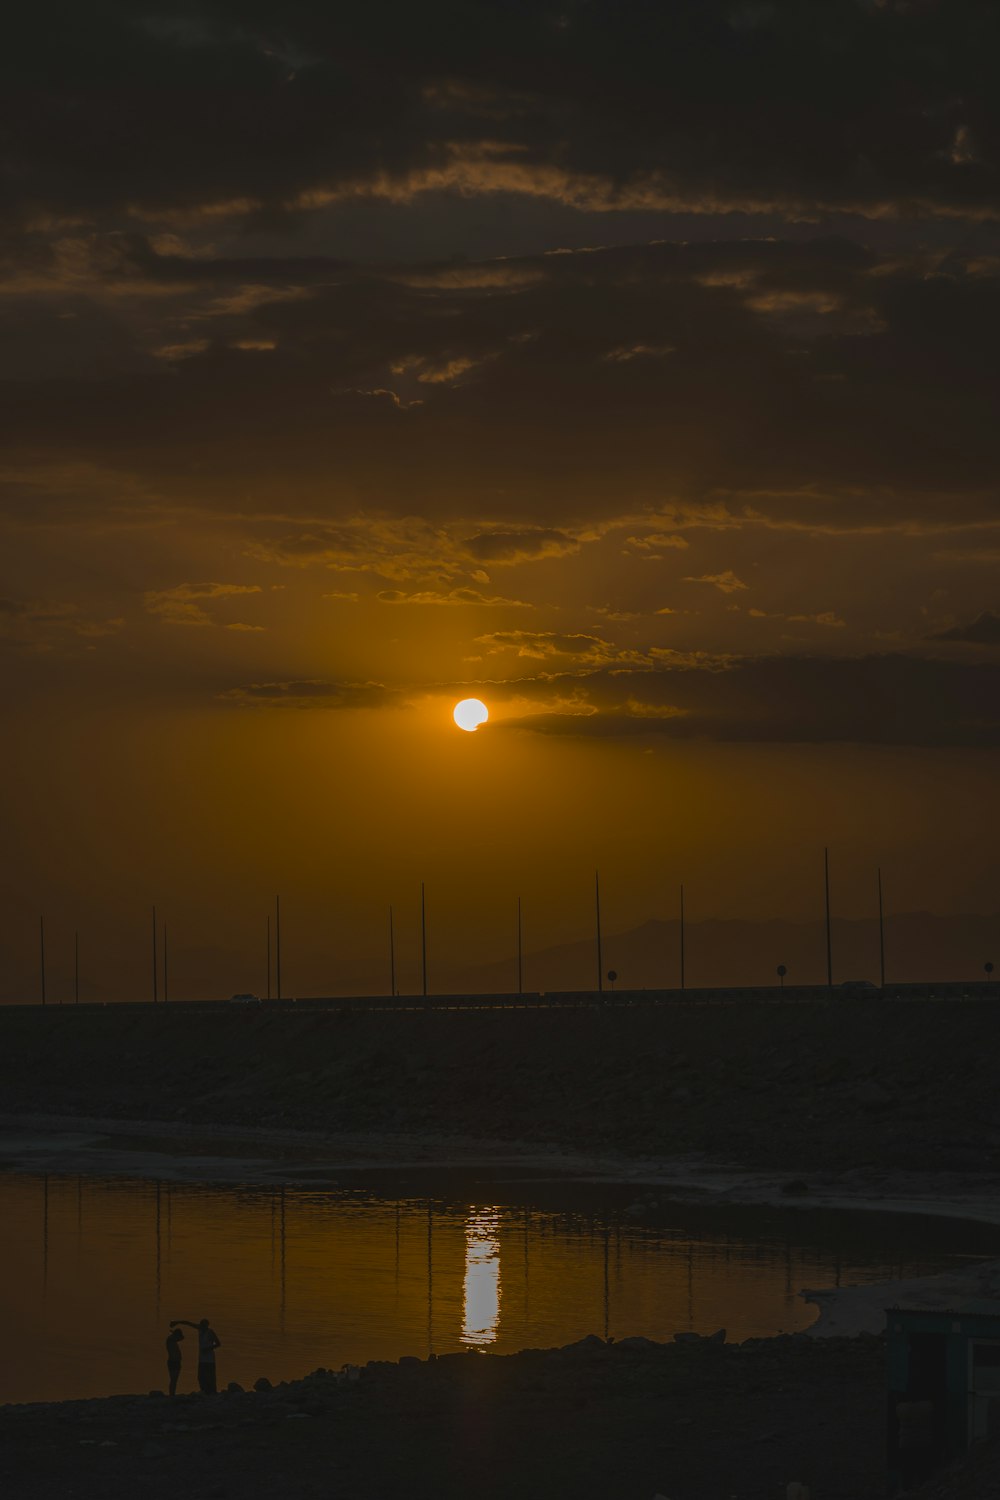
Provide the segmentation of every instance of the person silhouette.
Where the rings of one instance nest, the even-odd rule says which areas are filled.
[[[165,1341],[169,1382],[169,1397],[175,1396],[177,1384],[182,1364],[182,1353],[179,1345],[185,1336],[182,1329],[175,1326]]]
[[[172,1320],[169,1326],[173,1329],[182,1325],[194,1329],[198,1335],[198,1381],[200,1391],[204,1394],[216,1394],[216,1374],[215,1350],[221,1346],[221,1342],[211,1327],[207,1318],[203,1318],[196,1324],[188,1320]]]

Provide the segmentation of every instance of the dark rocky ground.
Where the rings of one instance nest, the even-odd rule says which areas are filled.
[[[929,1481],[917,1492],[921,1500],[1000,1500],[1000,1440],[995,1438],[976,1447],[969,1455]]]
[[[183,1398],[145,1397],[0,1408],[0,1492],[14,1500],[153,1500],[180,1495],[196,1500],[256,1500],[279,1495],[301,1500],[471,1500],[654,1500],[783,1500],[789,1480],[810,1483],[814,1500],[875,1500],[883,1495],[884,1351],[880,1338],[819,1341],[797,1336],[733,1346],[710,1343],[607,1345],[595,1338],[559,1351],[529,1351],[506,1357],[470,1353],[366,1368],[357,1382],[343,1383],[323,1372],[266,1393]]]
[[[362,1132],[462,1135],[650,1156],[703,1153],[710,1158],[807,1175],[819,1168],[987,1172],[1000,1169],[1000,1105],[994,1061],[1000,1048],[1000,1007],[988,1002],[881,1002],[876,999],[801,1005],[670,1006],[655,1010],[347,1013],[188,1010],[181,1004],[125,1010],[60,1007],[0,1010],[0,1111]]]

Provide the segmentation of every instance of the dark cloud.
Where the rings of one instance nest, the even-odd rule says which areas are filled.
[[[707,668],[696,664],[638,673],[598,671],[588,675],[516,683],[518,698],[535,697],[543,707],[565,690],[567,706],[522,717],[516,726],[538,732],[605,736],[655,734],[676,738],[726,741],[988,747],[1000,746],[1000,666],[949,662],[894,655],[855,658],[769,657]]]
[[[933,635],[929,638],[935,640],[969,643],[984,645],[1000,645],[1000,616],[986,610],[970,623],[953,627]]]
[[[580,520],[692,502],[712,524],[765,524],[823,530],[938,529],[998,519],[993,477],[1000,462],[1000,435],[992,418],[1000,396],[1000,259],[960,257],[944,275],[922,254],[880,256],[845,242],[821,239],[808,244],[773,242],[643,246],[535,257],[507,269],[532,273],[498,297],[487,265],[472,268],[471,284],[418,287],[402,283],[396,267],[296,276],[289,264],[179,261],[144,244],[136,307],[122,289],[120,256],[102,305],[130,321],[129,348],[147,327],[146,367],[114,379],[22,380],[3,386],[0,430],[9,454],[123,470],[184,505],[287,511],[293,489],[299,509],[318,519],[361,509],[483,519],[464,531],[467,558],[496,563],[573,553],[586,538]],[[160,300],[147,293],[160,259],[183,287],[187,262],[200,268],[190,288]],[[623,359],[621,350],[670,350]]]
[[[77,656],[81,650],[92,650],[96,641],[117,635],[127,623],[122,615],[100,616],[83,610],[77,602],[68,600],[0,598],[0,646],[9,650]]]
[[[556,529],[537,528],[530,530],[511,531],[497,530],[476,534],[466,539],[465,544],[470,554],[476,559],[496,563],[508,563],[549,556],[561,556],[577,551],[581,540]]]
[[[1000,43],[1000,18],[990,0],[891,6],[847,0],[806,7],[789,0],[754,6],[723,0],[685,0],[659,8],[634,0],[572,0],[557,10],[547,3],[437,0],[417,8],[402,0],[346,10],[307,0],[292,3],[166,0],[146,16],[125,0],[108,0],[98,7],[56,6],[23,11],[11,26],[3,71],[8,151],[7,212],[21,218],[135,210],[156,216],[233,208],[258,224],[278,222],[333,197],[368,194],[392,201],[442,187],[470,194],[503,190],[601,209],[634,207],[771,208],[797,212],[844,206],[875,212],[919,206],[930,212],[988,214],[997,210],[997,104],[988,65]]]

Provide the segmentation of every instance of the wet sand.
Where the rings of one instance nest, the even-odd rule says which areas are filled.
[[[331,1178],[391,1168],[403,1173],[424,1168],[503,1170],[506,1181],[568,1177],[587,1182],[632,1182],[637,1189],[658,1188],[673,1201],[739,1205],[773,1205],[922,1214],[1000,1224],[1000,1174],[993,1171],[956,1173],[868,1168],[819,1170],[808,1178],[711,1160],[702,1154],[680,1158],[636,1157],[619,1152],[595,1152],[461,1136],[329,1132],[169,1121],[0,1113],[0,1170],[144,1178],[175,1182],[314,1185]]]

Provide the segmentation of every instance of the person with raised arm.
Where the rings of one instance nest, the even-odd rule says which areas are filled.
[[[194,1329],[198,1335],[198,1378],[199,1388],[203,1394],[215,1394],[217,1389],[216,1376],[215,1350],[221,1346],[221,1342],[211,1327],[207,1318],[203,1318],[196,1324],[188,1320],[172,1320],[169,1325],[172,1329],[183,1326]]]

